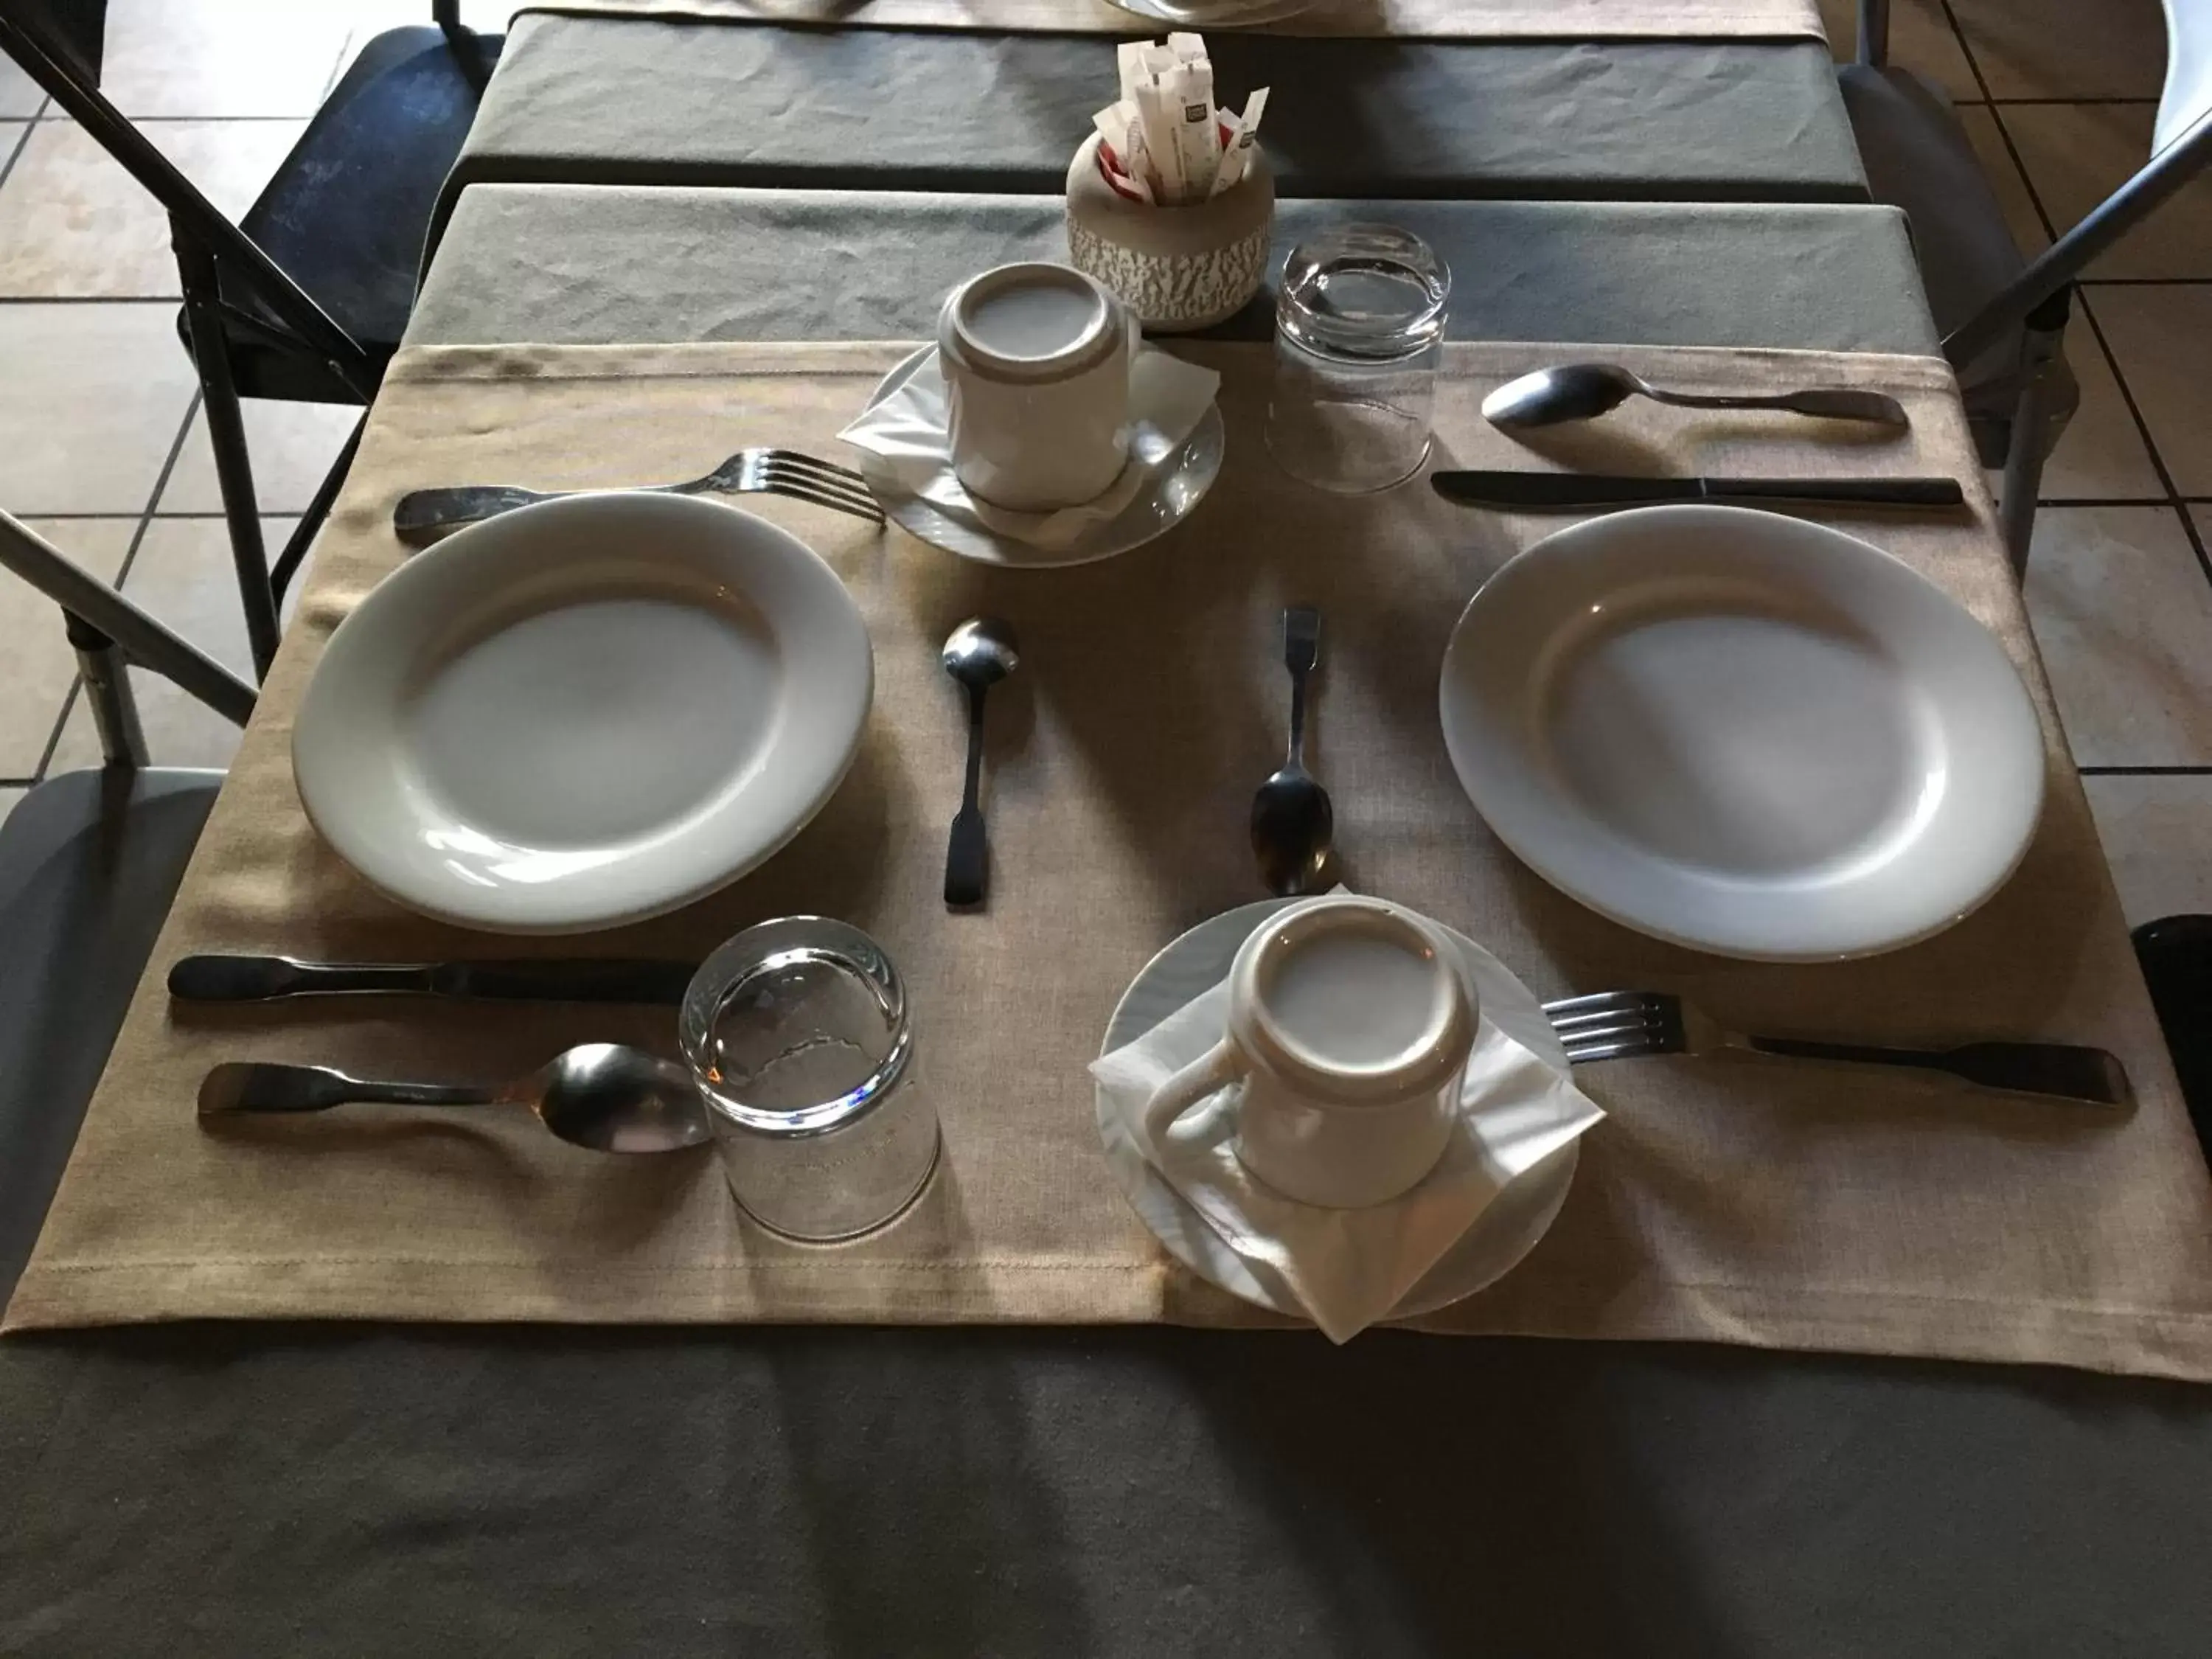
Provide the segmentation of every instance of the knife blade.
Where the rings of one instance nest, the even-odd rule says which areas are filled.
[[[526,959],[409,964],[324,963],[270,955],[189,955],[173,964],[167,984],[173,999],[202,1002],[248,1002],[331,994],[410,994],[451,1000],[678,1005],[696,968],[694,963],[639,959]]]
[[[1538,510],[1702,501],[1744,501],[1876,505],[1918,507],[1958,507],[1965,503],[1960,483],[1949,477],[1741,479],[1700,477],[1634,477],[1614,475],[1493,471],[1443,471],[1431,475],[1432,488],[1445,499],[1465,505]]]

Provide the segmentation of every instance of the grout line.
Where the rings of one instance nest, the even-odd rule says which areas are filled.
[[[196,389],[137,525],[112,585],[119,593],[131,571],[147,532],[155,517],[155,508],[167,488],[203,401],[199,392]],[[37,767],[36,778],[44,781],[82,689],[81,676],[74,678]]]
[[[2189,287],[2212,284],[2212,276],[2105,276],[2077,278],[2077,287]]]
[[[9,150],[4,162],[0,162],[0,185],[3,185],[27,143],[29,137],[36,124],[35,120],[22,122],[22,130],[12,149]]]
[[[1980,100],[1998,107],[2018,106],[2062,106],[2069,105],[2105,106],[2144,106],[2154,107],[2161,101],[2157,96],[2100,95],[2071,97],[2019,97],[2002,98],[1990,96]]]
[[[0,305],[166,305],[173,307],[180,304],[180,295],[0,295]]]
[[[2087,777],[2115,777],[2212,776],[2212,765],[2202,764],[2132,766],[2112,765],[2081,766],[2076,769],[2081,775]]]
[[[2167,507],[2175,504],[2172,499],[2162,495],[2098,497],[2044,496],[2039,498],[2038,506],[2068,508],[2143,507]]]

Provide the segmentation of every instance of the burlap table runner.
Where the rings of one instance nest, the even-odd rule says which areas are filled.
[[[1260,27],[1283,33],[1437,39],[1825,39],[1816,0],[1316,0],[1308,10]],[[517,10],[684,19],[963,28],[992,31],[1071,31],[1141,35],[1177,27],[1201,30],[1237,27],[1232,16],[1173,23],[1134,13],[1102,0],[552,0]]]
[[[1623,1063],[1583,1074],[1607,1109],[1558,1224],[1498,1286],[1422,1323],[1436,1330],[1665,1338],[2029,1361],[2212,1377],[2212,1186],[2178,1099],[2080,790],[2066,759],[1944,365],[1901,357],[1607,348],[1672,385],[1749,387],[1832,380],[1891,389],[1911,409],[1911,438],[1849,444],[1785,417],[1708,417],[1638,404],[1547,447],[1562,462],[1755,474],[1951,472],[1970,482],[1974,523],[1842,520],[1926,571],[2000,633],[2029,681],[2051,733],[2051,798],[2035,846],[2008,889],[1967,922],[1912,950],[1858,963],[1789,969],[1726,963],[1644,939],[1559,896],[1498,848],[1455,783],[1437,727],[1435,676],[1449,627],[1484,574],[1559,521],[1455,509],[1421,486],[1351,501],[1290,484],[1258,442],[1269,370],[1263,346],[1185,347],[1224,370],[1231,458],[1210,499],[1170,537],[1105,564],[1045,574],[988,570],[844,516],[757,497],[834,563],[867,615],[879,676],[873,716],[855,771],[819,818],[763,870],[681,916],[585,942],[589,951],[690,955],[763,916],[809,910],[852,919],[883,940],[910,981],[921,1078],[944,1116],[947,1160],[925,1201],[884,1235],[833,1250],[783,1245],[739,1223],[708,1156],[617,1160],[562,1147],[520,1114],[364,1111],[202,1129],[191,1101],[209,1065],[248,1056],[336,1064],[373,1075],[507,1078],[579,1040],[636,1040],[673,1053],[672,1011],[334,1002],[219,1012],[171,1006],[161,979],[176,956],[215,948],[382,960],[579,949],[574,941],[492,941],[423,921],[376,897],[325,849],[301,817],[288,767],[291,714],[331,629],[401,557],[388,514],[404,489],[461,478],[568,487],[690,477],[746,443],[838,453],[832,436],[901,347],[714,344],[628,348],[422,348],[396,360],[294,624],[126,1023],[9,1322],[22,1328],[208,1316],[609,1322],[775,1320],[1253,1322],[1265,1318],[1173,1267],[1121,1200],[1098,1154],[1085,1065],[1133,971],[1183,927],[1258,894],[1243,828],[1251,789],[1279,750],[1285,699],[1276,630],[1286,599],[1320,605],[1329,642],[1311,736],[1355,886],[1408,902],[1485,941],[1542,994],[1626,986],[1682,988],[1736,1024],[1911,1040],[2009,1034],[2103,1044],[2124,1055],[2142,1098],[2127,1115],[1971,1092],[1909,1073],[1725,1060]],[[992,703],[993,903],[983,915],[948,915],[939,896],[945,836],[960,785],[963,711],[935,655],[952,623],[982,611],[1016,623],[1025,666]],[[1439,465],[1551,465],[1480,421],[1483,391],[1571,346],[1452,347],[1437,417]]]

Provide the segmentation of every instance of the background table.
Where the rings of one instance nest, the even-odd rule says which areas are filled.
[[[155,1629],[176,1652],[514,1650],[538,1653],[1346,1654],[2196,1655],[2211,1623],[2212,1393],[2137,1379],[1723,1350],[1368,1335],[1338,1351],[1315,1336],[1139,1330],[426,1329],[257,1325],[104,1329],[0,1344],[0,1648],[132,1651]],[[671,216],[667,240],[634,245],[638,270],[664,272],[625,312],[602,295],[588,310],[607,341],[655,337],[726,281],[715,214],[752,210],[672,192],[623,196],[622,210]],[[459,233],[434,267],[416,338],[459,338],[465,296],[505,281],[511,238]],[[1697,268],[1658,263],[1638,303],[1652,342],[1705,340],[1712,320]],[[1514,282],[1487,297],[1498,330],[1606,336],[1602,313],[1562,331],[1555,296]],[[560,282],[510,291],[505,337],[542,340],[580,325]],[[787,281],[742,312],[745,325],[790,335],[830,314],[805,282]],[[568,210],[556,193],[471,193],[518,211]],[[1807,296],[1800,326],[1830,327],[1843,294]],[[1925,316],[1902,307],[1887,343],[1924,340]]]
[[[1097,35],[991,35],[912,30],[844,30],[532,15],[517,20],[445,194],[439,224],[464,187],[483,182],[564,182],[1058,193],[1074,149],[1117,86],[1112,38]],[[1330,40],[1220,32],[1209,39],[1219,85],[1237,96],[1262,84],[1273,87],[1263,138],[1284,196],[1723,201],[1865,201],[1865,183],[1826,50],[1820,42],[1460,42]]]

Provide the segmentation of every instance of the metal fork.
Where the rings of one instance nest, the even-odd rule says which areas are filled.
[[[647,487],[651,493],[736,495],[769,493],[811,502],[883,524],[885,516],[859,471],[789,450],[760,447],[739,451],[704,477],[680,483]],[[414,490],[401,498],[394,511],[394,529],[402,541],[411,546],[427,546],[451,531],[538,501],[592,491],[539,491],[505,486],[458,486]]]
[[[2108,1106],[2125,1105],[2131,1099],[2128,1079],[2118,1057],[2099,1048],[2054,1043],[1980,1042],[1946,1049],[1919,1049],[1751,1035],[1726,1030],[1677,996],[1656,992],[1613,992],[1565,999],[1545,1004],[1543,1009],[1573,1064],[1674,1054],[1698,1055],[1725,1049],[1808,1060],[1893,1066],[1942,1072],[1989,1089],[2054,1097]]]

